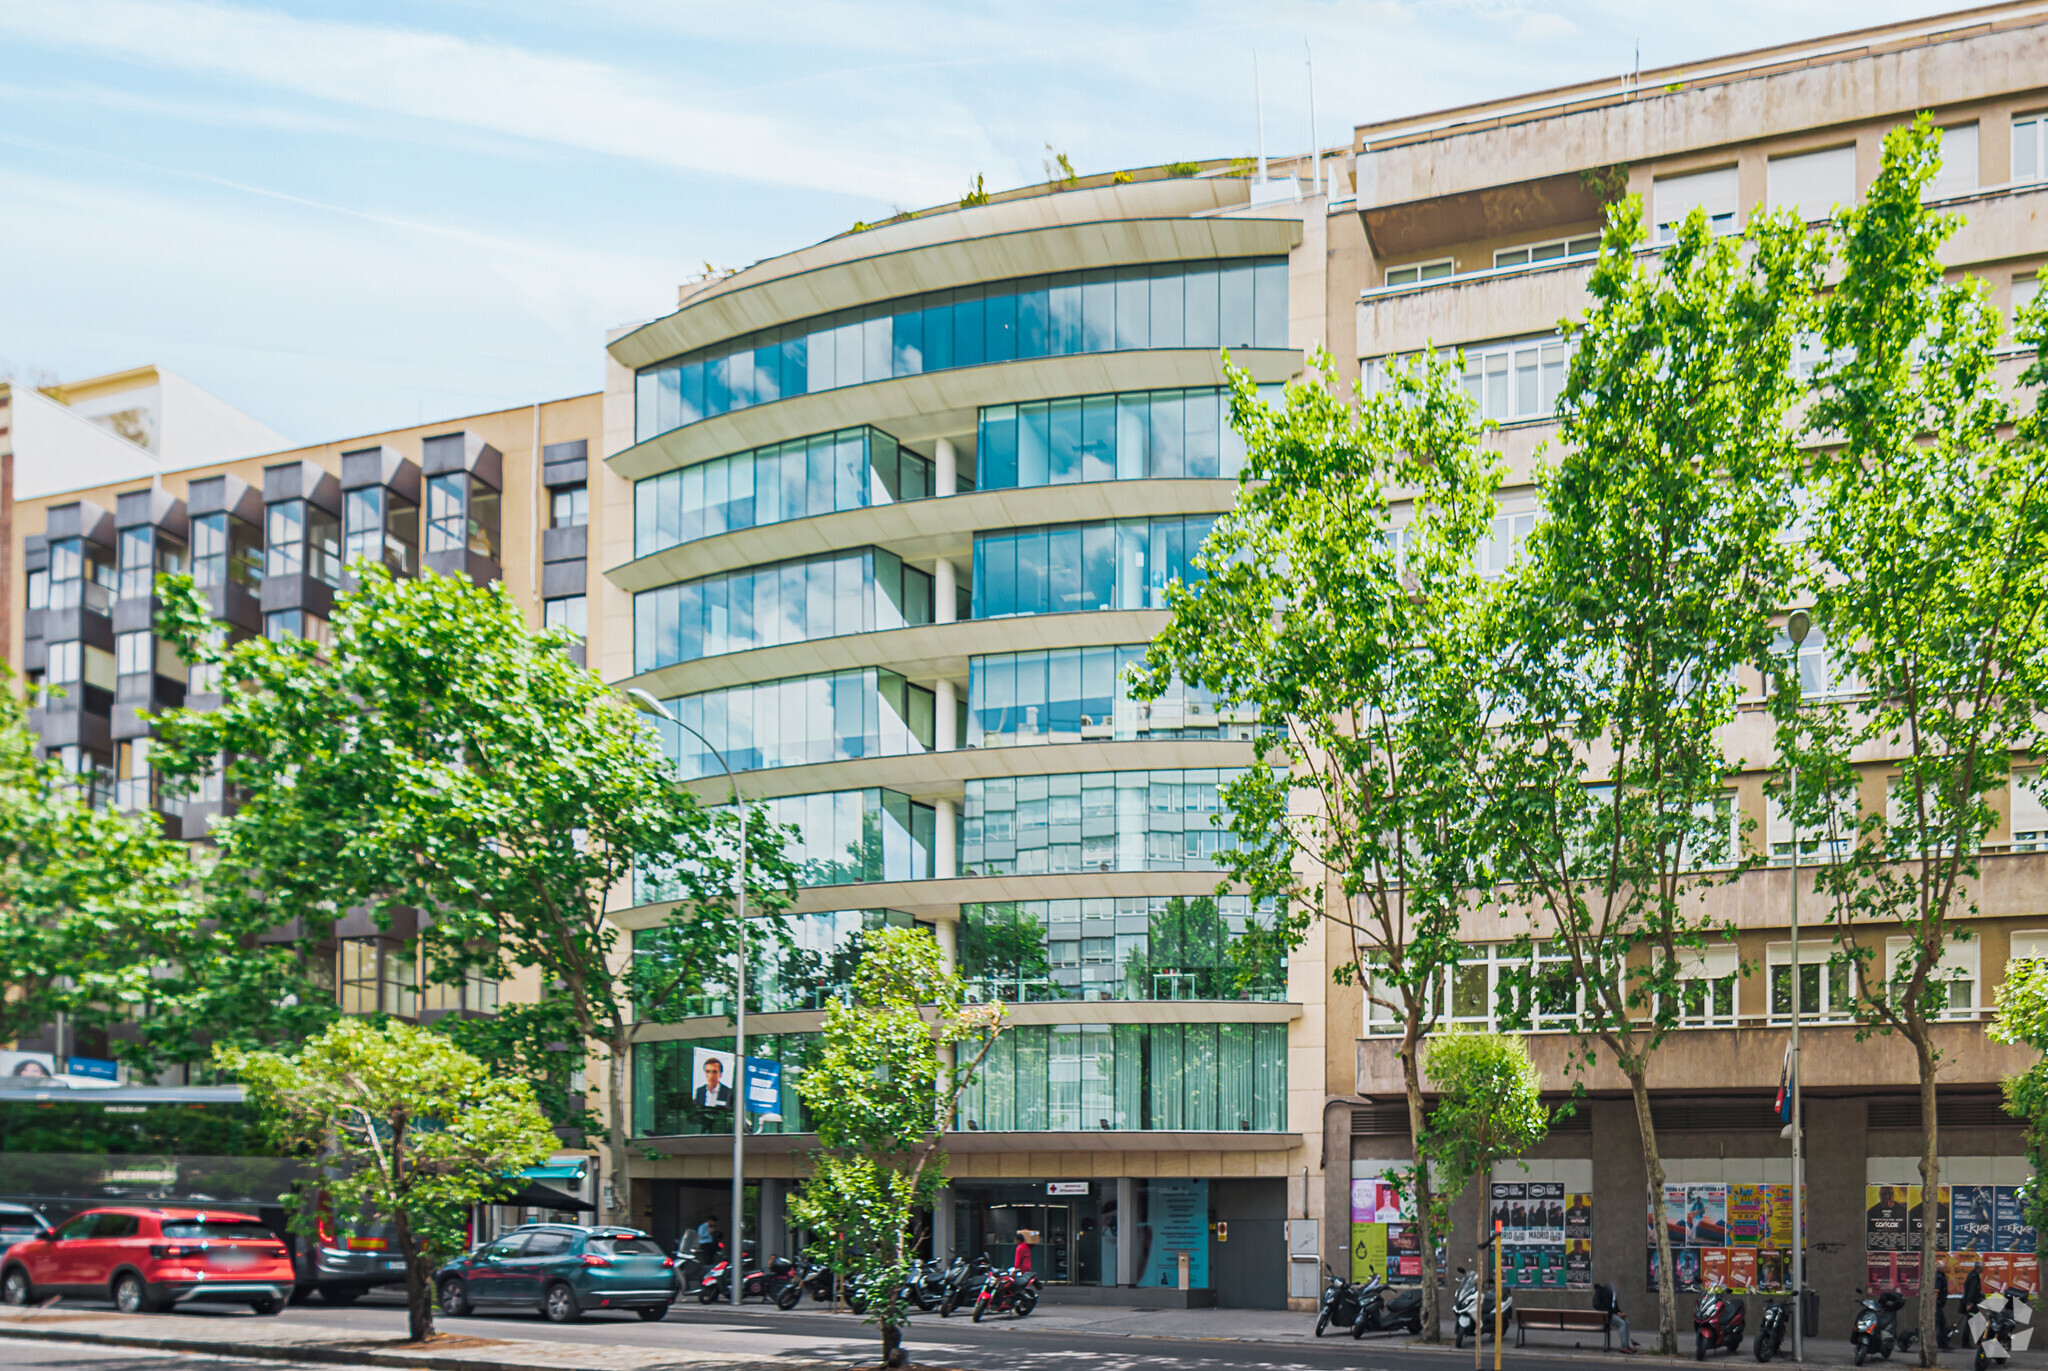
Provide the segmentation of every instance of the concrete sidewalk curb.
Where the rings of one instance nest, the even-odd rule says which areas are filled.
[[[369,1350],[347,1350],[330,1347],[248,1343],[202,1338],[158,1338],[55,1328],[28,1329],[0,1326],[0,1339],[70,1342],[218,1356],[308,1363],[405,1368],[409,1371],[563,1371],[565,1361],[520,1361]],[[861,1362],[776,1359],[722,1362],[694,1361],[665,1363],[679,1371],[845,1371]],[[639,1371],[658,1371],[664,1364],[653,1361]]]

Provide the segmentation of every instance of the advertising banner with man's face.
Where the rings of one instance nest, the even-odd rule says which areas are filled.
[[[719,1110],[730,1109],[733,1100],[734,1058],[733,1053],[697,1048],[693,1052],[692,1083],[690,1097],[692,1104],[703,1109]]]

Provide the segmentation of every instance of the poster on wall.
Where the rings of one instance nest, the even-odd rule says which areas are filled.
[[[2036,1234],[2026,1223],[2018,1187],[1981,1184],[1941,1186],[1937,1194],[1935,1247],[1938,1266],[1948,1273],[1951,1290],[1959,1289],[1971,1270],[1982,1264],[1984,1289],[1991,1291],[2014,1285],[2033,1291],[2039,1288],[2039,1272],[2034,1256]],[[1873,1290],[1892,1290],[1905,1295],[1916,1295],[1924,1273],[1921,1248],[1926,1216],[1921,1212],[1922,1186],[1902,1184],[1870,1184],[1865,1191],[1866,1276]]]
[[[47,1078],[58,1074],[53,1054],[32,1052],[0,1051],[0,1076],[31,1078]]]
[[[1779,1291],[1786,1288],[1791,1228],[1791,1186],[1783,1183],[1667,1182],[1652,1223],[1662,1222],[1673,1252],[1675,1281],[1680,1290],[1696,1290],[1709,1286],[1748,1291]],[[1652,1232],[1646,1266],[1651,1290],[1655,1288],[1655,1238]]]
[[[1404,1257],[1412,1257],[1412,1280],[1420,1282],[1420,1252],[1412,1227],[1414,1217],[1412,1200],[1404,1200],[1399,1187],[1387,1179],[1353,1178],[1351,1193],[1351,1280],[1363,1281],[1373,1274],[1383,1274],[1391,1283],[1404,1275]]]
[[[1178,1257],[1183,1251],[1189,1254],[1189,1285],[1191,1289],[1209,1289],[1209,1182],[1205,1179],[1152,1179],[1148,1184],[1151,1241],[1140,1283],[1148,1287],[1178,1288]]]

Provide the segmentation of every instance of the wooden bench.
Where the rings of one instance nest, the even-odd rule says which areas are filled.
[[[1612,1314],[1608,1311],[1588,1309],[1536,1308],[1517,1306],[1511,1311],[1516,1327],[1515,1346],[1525,1346],[1527,1331],[1584,1332],[1601,1332],[1603,1350],[1611,1351]]]

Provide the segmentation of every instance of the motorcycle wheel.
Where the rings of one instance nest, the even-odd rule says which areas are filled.
[[[1973,1366],[1973,1371],[1986,1371],[1988,1363],[1988,1358],[1981,1346],[1976,1349]]]
[[[1368,1320],[1361,1314],[1352,1326],[1352,1335],[1355,1340],[1362,1338],[1368,1327]]]
[[[1455,1347],[1461,1351],[1465,1341],[1465,1333],[1462,1327],[1458,1327],[1455,1336]]]
[[[1408,1326],[1409,1330],[1412,1335],[1419,1335],[1422,1329],[1422,1322],[1419,1314],[1412,1317]]]
[[[1860,1366],[1864,1364],[1868,1351],[1867,1346],[1861,1342],[1857,1342],[1854,1346],[1853,1359],[1855,1365]]]
[[[973,1308],[971,1318],[973,1322],[978,1324],[982,1319],[987,1306],[987,1301],[985,1297],[978,1297]]]
[[[698,1295],[700,1303],[707,1305],[714,1303],[718,1297],[718,1291],[716,1287],[700,1288]]]
[[[1760,1334],[1754,1342],[1753,1350],[1756,1361],[1763,1363],[1770,1361],[1774,1349],[1768,1335]]]
[[[1897,1346],[1900,1351],[1911,1351],[1917,1338],[1917,1330],[1910,1330],[1900,1335]]]
[[[776,1294],[775,1302],[778,1309],[785,1311],[795,1308],[801,1298],[802,1290],[799,1285],[792,1283]]]
[[[1320,1313],[1315,1325],[1314,1336],[1320,1338],[1326,1331],[1330,1322],[1330,1314],[1328,1309],[1324,1308]]]
[[[1020,1318],[1027,1316],[1035,1309],[1037,1298],[1035,1294],[1027,1293],[1019,1298],[1013,1308],[1013,1317]]]
[[[1695,1344],[1695,1361],[1704,1361],[1706,1357],[1707,1340],[1704,1334],[1696,1333]]]

